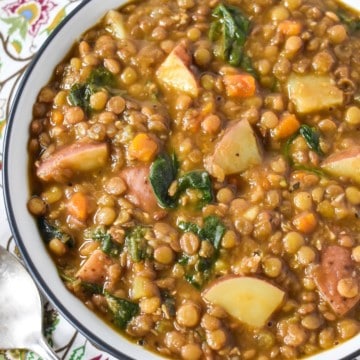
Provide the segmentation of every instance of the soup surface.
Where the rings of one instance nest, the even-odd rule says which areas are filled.
[[[41,91],[34,106],[29,141],[31,192],[28,210],[37,217],[44,240],[66,286],[90,308],[134,342],[166,357],[187,359],[287,359],[302,358],[334,346],[360,333],[360,207],[360,90],[360,21],[357,15],[329,0],[230,0],[226,2],[215,0],[144,0],[109,12],[100,23],[85,33],[55,70],[53,78]]]

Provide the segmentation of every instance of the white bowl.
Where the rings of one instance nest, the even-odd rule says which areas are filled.
[[[29,270],[40,288],[65,318],[95,345],[118,358],[148,359],[149,360],[162,358],[129,341],[111,328],[91,311],[64,286],[51,259],[46,250],[35,220],[29,213],[26,206],[29,195],[28,168],[28,152],[27,147],[29,136],[29,126],[32,119],[32,107],[41,88],[50,80],[53,70],[62,59],[80,35],[99,21],[102,16],[110,9],[119,7],[127,1],[121,0],[108,0],[104,1],[84,0],[77,8],[51,35],[37,54],[24,75],[14,102],[7,127],[4,146],[4,164],[3,179],[6,208],[11,228],[17,244]],[[323,352],[310,358],[311,360],[352,359],[360,352],[360,334],[350,340],[332,349]],[[359,0],[348,0],[354,6],[360,8]]]

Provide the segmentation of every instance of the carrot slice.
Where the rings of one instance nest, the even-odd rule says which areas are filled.
[[[300,127],[300,123],[296,116],[292,114],[288,114],[283,116],[282,117],[274,130],[277,138],[283,139],[288,137],[295,133]]]
[[[306,212],[301,213],[294,218],[293,223],[297,230],[301,232],[306,234],[310,233],[314,231],[317,225],[317,220],[315,216],[312,212],[304,211]]]
[[[238,97],[245,98],[250,97],[255,95],[256,87],[255,78],[249,74],[229,74],[223,76],[223,82],[225,86],[226,94],[230,97]]]
[[[81,221],[85,221],[88,215],[88,201],[87,197],[84,193],[80,192],[75,192],[71,197],[68,203],[67,202],[67,207],[68,213],[76,218]]]
[[[129,155],[134,158],[144,162],[148,162],[153,160],[158,151],[158,145],[155,140],[148,135],[144,133],[138,133],[134,138],[131,143],[129,147]]]
[[[302,28],[301,23],[294,21],[289,20],[285,20],[280,23],[279,23],[278,27],[279,31],[285,35],[291,36],[298,35],[301,33]]]

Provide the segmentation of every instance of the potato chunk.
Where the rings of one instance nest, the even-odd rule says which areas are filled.
[[[212,304],[218,305],[228,312],[232,316],[244,323],[253,327],[260,327],[264,326],[274,311],[280,306],[283,301],[285,293],[280,289],[261,279],[250,277],[230,276],[226,276],[213,282],[203,293],[203,298]]]
[[[328,110],[333,107],[342,105],[343,101],[343,93],[334,83],[331,77],[327,75],[317,75],[313,74],[303,75],[298,75],[293,73],[290,76],[287,83],[288,94],[290,99],[295,105],[297,112],[302,113],[309,113],[322,110]]]
[[[104,20],[106,29],[114,36],[119,39],[123,39],[126,37],[126,33],[125,29],[122,15],[117,11],[113,10],[110,10],[106,15]]]
[[[150,183],[149,178],[150,167],[147,165],[125,168],[120,174],[121,177],[125,182],[127,186],[127,195],[130,201],[134,204],[142,209],[142,210],[152,214],[157,211],[160,211],[161,209],[158,204]]]
[[[239,173],[246,170],[252,166],[260,164],[262,161],[261,149],[255,134],[247,120],[242,120],[237,123],[226,130],[223,136],[216,145],[213,155],[212,155],[205,160],[205,166],[208,172],[220,180],[226,175],[237,173]]]
[[[97,169],[105,165],[109,156],[109,151],[106,143],[82,143],[78,142],[62,148],[56,151],[47,158],[38,163],[36,173],[38,177],[45,181],[57,180],[58,181],[65,181],[74,173],[92,171]]]
[[[184,45],[181,43],[175,47],[165,60],[156,71],[156,76],[160,84],[167,88],[183,92],[193,97],[198,97],[198,86],[197,81],[194,74],[190,68],[191,62],[191,58],[186,49]]]
[[[336,177],[342,177],[350,179],[359,184],[360,184],[360,147],[354,147],[349,149],[344,150],[331,155],[322,163],[321,167],[327,172],[332,175]]]
[[[351,257],[351,251],[343,247],[336,245],[332,245],[323,250],[321,256],[321,263],[313,271],[314,280],[319,290],[320,294],[329,304],[338,315],[343,316],[353,308],[360,301],[360,293],[355,293],[354,296],[349,297],[345,297],[340,294],[338,289],[339,282],[347,279],[351,279],[360,286],[360,280],[356,270],[356,266]]]

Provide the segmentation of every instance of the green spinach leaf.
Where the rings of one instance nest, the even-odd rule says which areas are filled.
[[[63,231],[58,227],[51,224],[43,217],[39,219],[39,227],[42,234],[46,243],[50,242],[51,240],[55,238],[59,240],[70,248],[72,248],[75,244],[75,242],[73,238],[67,233]]]
[[[131,257],[134,262],[139,262],[144,259],[151,256],[151,251],[150,253],[151,248],[148,246],[147,241],[144,237],[146,233],[146,228],[142,226],[137,226],[133,228],[126,234],[125,241],[128,251]]]
[[[104,67],[101,66],[92,70],[87,80],[87,83],[96,87],[111,87],[114,83],[115,79],[113,74],[108,70]]]
[[[95,230],[91,236],[93,240],[100,242],[100,246],[102,251],[108,255],[114,257],[116,257],[120,255],[121,251],[121,247],[117,243],[113,241],[112,236],[102,227],[100,227]]]
[[[138,304],[125,299],[119,298],[105,291],[105,298],[107,302],[109,309],[114,317],[114,324],[121,329],[125,329],[127,325],[131,320],[134,317],[139,313],[139,306]]]
[[[198,258],[194,265],[189,265],[189,258],[182,256],[178,261],[185,269],[185,279],[197,289],[201,289],[211,277],[213,266],[218,257],[222,238],[226,231],[226,227],[218,217],[214,215],[204,218],[204,226],[201,227],[194,223],[188,222],[179,222],[178,227],[185,232],[192,232],[197,235],[198,235],[201,240],[210,242],[213,246],[215,250],[212,256],[206,258],[199,255]]]
[[[201,190],[202,194],[201,202],[199,205],[201,206],[210,202],[213,200],[212,186],[209,174],[205,171],[190,171],[177,179],[177,178],[178,168],[178,163],[174,154],[171,158],[168,154],[162,154],[151,164],[149,179],[154,193],[160,206],[164,208],[175,208],[181,195],[189,188]],[[178,180],[178,183],[176,193],[172,196],[170,196],[169,191],[171,185],[176,179]]]
[[[250,27],[250,21],[238,8],[230,5],[220,4],[212,11],[213,21],[210,27],[209,36],[210,40],[216,41],[219,48],[219,56],[233,66],[240,66],[244,56],[244,47]]]
[[[220,250],[221,240],[226,231],[226,227],[218,217],[214,215],[210,215],[204,219],[204,225],[201,229],[197,224],[189,222],[179,222],[178,226],[182,231],[187,232],[192,232],[199,236],[200,240],[208,240],[213,245],[216,250]]]
[[[320,141],[319,143],[320,136],[316,129],[304,124],[303,126],[302,124],[299,130],[300,135],[302,135],[306,142],[309,148],[316,152],[319,155],[323,155],[323,153],[320,147]]]
[[[161,206],[164,208],[173,208],[177,205],[175,199],[170,196],[168,192],[169,188],[172,183],[176,178],[178,170],[178,163],[174,154],[171,158],[168,154],[163,154],[156,159],[151,166],[150,171],[149,179],[153,190],[159,204]]]
[[[336,13],[342,23],[346,25],[351,33],[360,30],[360,20],[359,18],[355,18],[351,16],[346,12],[342,10],[340,10]]]
[[[180,221],[178,225],[179,228],[184,232],[192,232],[197,235],[199,235],[201,231],[201,227],[194,223],[182,221]]]
[[[175,299],[169,292],[165,291],[161,291],[161,298],[162,302],[166,309],[166,312],[169,317],[175,317],[176,313],[176,303]]]
[[[98,284],[82,281],[80,284],[83,289],[87,292],[91,294],[103,294],[103,286],[102,286]]]
[[[319,155],[323,155],[323,153],[320,147],[320,136],[316,129],[305,124],[303,124],[297,132],[288,138],[284,146],[283,152],[285,157],[289,160],[292,165],[291,155],[290,157],[290,147],[294,140],[300,135],[304,138],[309,148],[314,151]]]
[[[178,179],[178,187],[177,192],[175,196],[177,198],[184,192],[188,189],[199,189],[202,193],[202,197],[200,206],[210,203],[213,199],[212,186],[209,174],[205,171],[193,171],[183,175],[183,176]]]
[[[85,83],[79,83],[75,84],[71,87],[70,92],[68,97],[70,102],[72,105],[81,107],[85,111],[87,112],[91,111],[90,100],[91,95],[95,93],[99,88],[104,87],[110,88],[114,83],[114,76],[105,67],[100,67],[93,70],[90,74]]]
[[[214,215],[210,215],[204,219],[204,225],[199,234],[201,238],[209,240],[213,245],[216,250],[220,250],[221,240],[222,238],[225,233],[226,229],[225,225],[224,225],[218,217]]]

